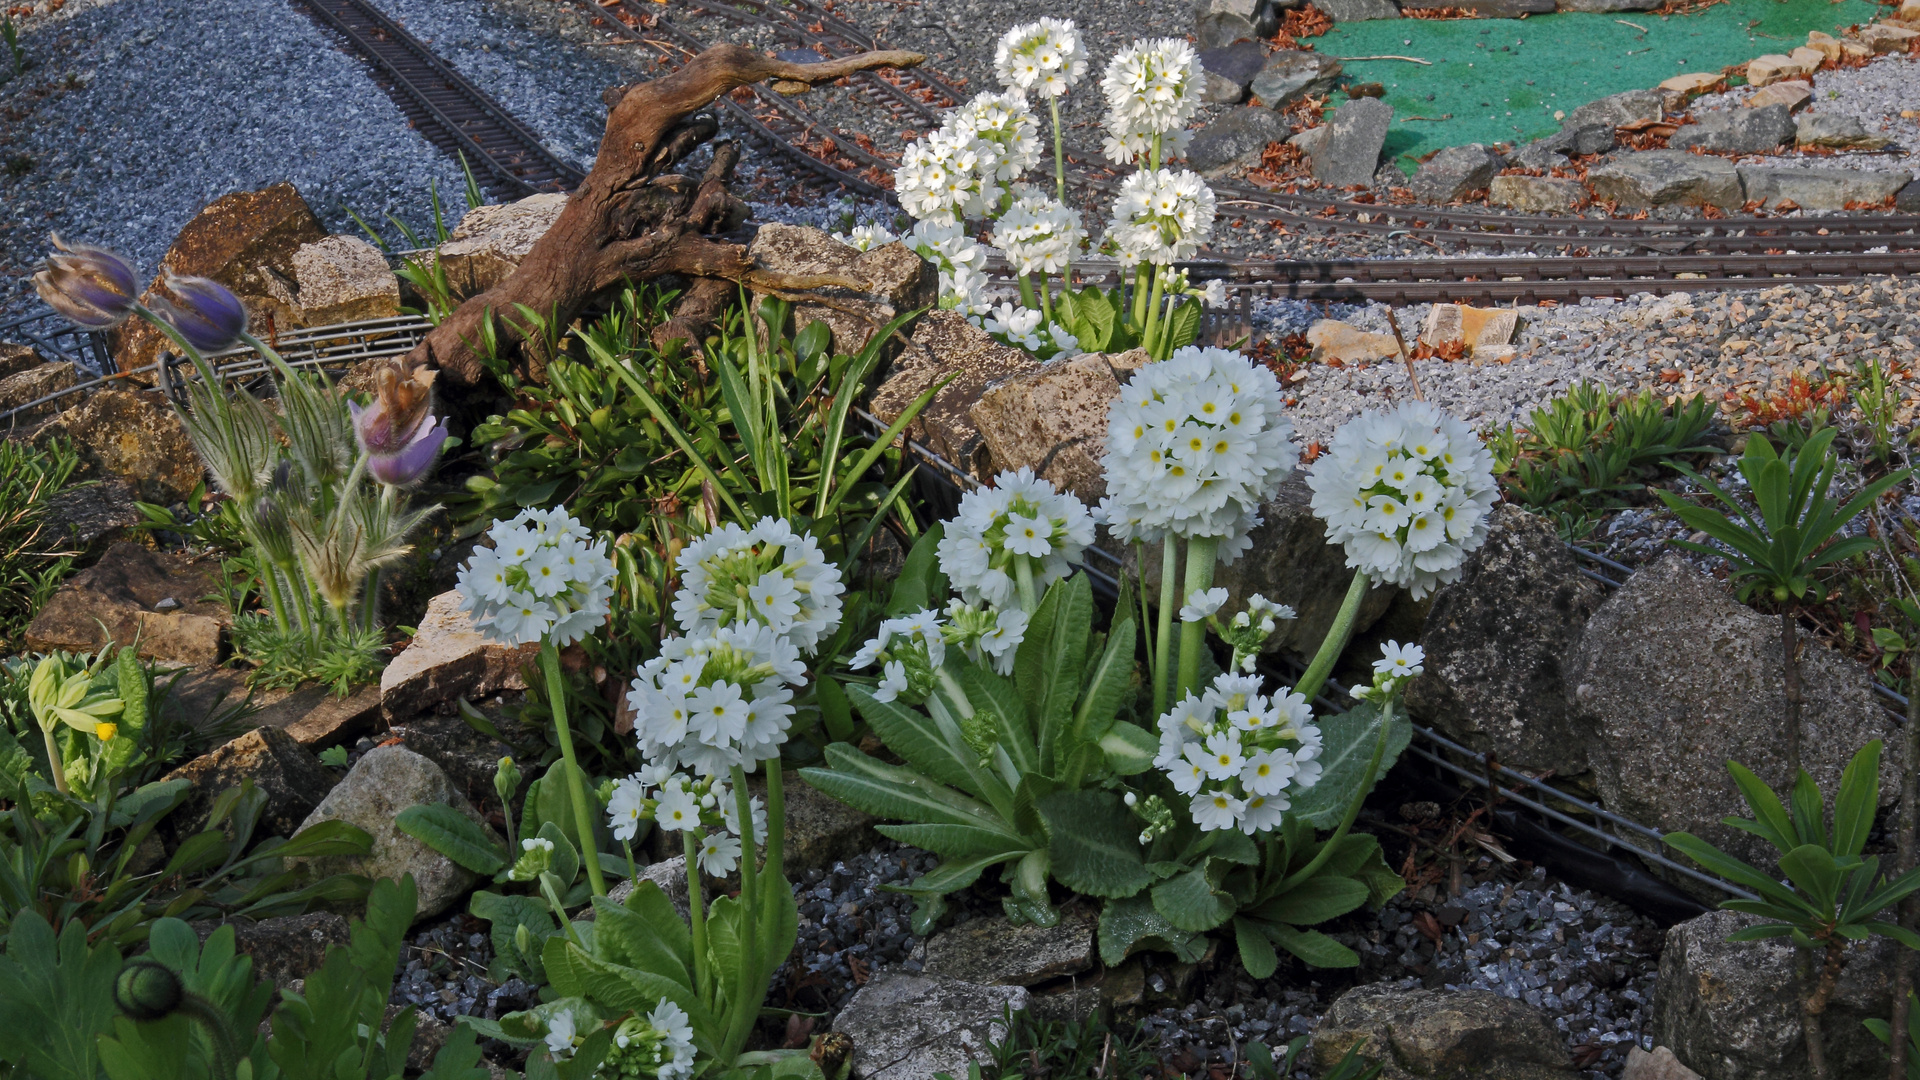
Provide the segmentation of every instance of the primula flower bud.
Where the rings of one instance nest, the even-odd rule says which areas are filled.
[[[165,287],[178,301],[156,298],[153,305],[157,314],[174,329],[189,346],[203,354],[221,351],[234,345],[248,329],[247,311],[239,298],[221,284],[208,278],[168,276]]]
[[[397,364],[382,369],[378,375],[375,404],[364,408],[350,402],[356,440],[368,457],[368,471],[378,482],[395,486],[407,486],[420,480],[427,472],[449,434],[444,422],[431,413],[431,385],[436,372],[424,369],[409,371]]]
[[[49,255],[44,268],[32,276],[35,289],[46,303],[75,324],[88,330],[104,330],[118,325],[132,315],[138,288],[133,270],[127,262],[111,252],[87,245],[68,245],[55,233],[51,242],[61,254]]]
[[[128,963],[116,979],[113,992],[115,1003],[125,1015],[138,1022],[160,1021],[179,1008],[185,997],[184,987],[176,973],[158,962],[145,959],[137,959]]]

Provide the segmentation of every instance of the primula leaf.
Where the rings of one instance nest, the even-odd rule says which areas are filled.
[[[1163,949],[1173,953],[1184,962],[1197,962],[1204,954],[1207,942],[1204,935],[1182,930],[1167,921],[1155,908],[1150,897],[1143,893],[1131,897],[1109,901],[1102,910],[1099,927],[1099,947],[1103,963],[1112,966],[1120,964],[1130,953],[1142,949]]]
[[[596,913],[593,952],[595,957],[613,964],[645,970],[669,978],[691,990],[693,986],[688,967],[669,942],[662,940],[641,914],[603,897],[596,897],[592,904]]]
[[[1367,792],[1357,790],[1365,774],[1380,735],[1381,709],[1373,703],[1361,702],[1350,711],[1318,720],[1323,737],[1322,774],[1314,786],[1295,795],[1288,815],[1319,828],[1334,828],[1345,814],[1350,799],[1364,799]],[[1411,725],[1400,710],[1394,710],[1387,734],[1387,741],[1375,778],[1386,775],[1411,740]]]
[[[992,866],[1025,855],[1026,851],[1001,854],[991,854],[962,859],[944,860],[932,870],[905,886],[889,885],[883,886],[884,890],[925,897],[946,894],[973,884],[985,870]]]
[[[876,825],[876,831],[889,838],[933,853],[945,858],[958,858],[994,854],[1013,854],[1028,849],[1024,841],[1015,844],[1006,834],[971,826],[943,824]]]
[[[1116,715],[1132,687],[1135,646],[1135,624],[1131,617],[1122,617],[1108,635],[1106,645],[1090,676],[1075,713],[1074,730],[1077,739],[1098,740],[1113,727]]]
[[[1877,739],[1871,741],[1856,754],[1844,770],[1834,808],[1832,850],[1839,855],[1859,855],[1863,849],[1876,812],[1879,788],[1879,771],[1882,743]]]
[[[510,865],[499,844],[483,828],[454,807],[443,803],[423,803],[407,807],[396,816],[395,823],[400,830],[463,867],[479,874],[490,876]]]
[[[1116,776],[1132,776],[1150,769],[1158,751],[1158,740],[1153,734],[1133,723],[1117,722],[1102,736],[1097,744],[1104,756],[1107,768]]]
[[[1059,791],[1038,800],[1038,807],[1047,824],[1051,838],[1050,849],[1053,877],[1080,894],[1109,898],[1132,896],[1153,881],[1142,860],[1136,820],[1117,794],[1100,790]]]
[[[1242,963],[1249,975],[1256,979],[1269,978],[1277,968],[1278,958],[1266,929],[1253,920],[1237,916],[1233,920],[1236,942]]]
[[[1039,770],[1056,775],[1055,748],[1071,722],[1080,691],[1092,627],[1093,604],[1089,579],[1082,573],[1054,582],[1032,617],[1022,643],[1017,647],[1015,665],[1016,683],[1027,707],[1039,752]]]
[[[975,796],[981,795],[969,761],[961,756],[972,752],[963,745],[955,746],[948,741],[937,722],[923,711],[905,706],[897,701],[881,701],[865,686],[849,686],[848,693],[856,708],[884,744],[921,774],[941,784],[962,789]]]
[[[880,817],[912,823],[936,823],[964,825],[1005,832],[1010,840],[1021,840],[1003,819],[986,805],[932,781],[907,768],[886,764],[843,743],[830,744],[825,753],[829,767],[800,769],[800,776],[812,787],[855,808]]]
[[[1207,871],[1208,860],[1203,860],[1201,865],[1153,886],[1151,893],[1154,908],[1171,924],[1183,930],[1198,932],[1210,930],[1224,923],[1234,914],[1235,904],[1231,895],[1215,890]]]
[[[1192,344],[1197,337],[1201,319],[1201,303],[1197,300],[1189,298],[1177,306],[1168,321],[1166,333],[1172,347],[1177,349]]]
[[[1368,901],[1371,890],[1366,883],[1352,878],[1319,874],[1259,906],[1258,913],[1263,919],[1298,926],[1316,925],[1352,911]]]
[[[1275,944],[1315,967],[1328,968],[1350,968],[1359,966],[1359,956],[1350,949],[1319,931],[1299,929],[1281,925],[1272,925],[1268,931]]]

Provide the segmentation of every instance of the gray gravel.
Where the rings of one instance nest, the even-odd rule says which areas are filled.
[[[1899,114],[1920,107],[1915,91],[1920,62],[1905,55],[1888,54],[1863,67],[1822,71],[1813,76],[1814,95],[1801,115],[1827,114],[1857,118],[1869,133],[1879,134],[1894,140],[1887,150],[1900,153],[1846,153],[1812,156],[1789,152],[1769,158],[1756,156],[1742,157],[1740,162],[1874,170],[1920,170],[1920,119],[1904,118]],[[1738,107],[1756,91],[1741,86],[1725,93],[1699,96],[1690,106],[1697,118],[1699,112]]]

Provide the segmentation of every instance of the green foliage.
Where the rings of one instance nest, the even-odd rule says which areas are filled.
[[[1920,1080],[1920,997],[1909,991],[1907,1002],[1907,1020],[1906,1035],[1908,1042],[1908,1050],[1905,1073],[1907,1080]],[[1884,1045],[1892,1046],[1892,1027],[1887,1020],[1876,1017],[1863,1021],[1864,1026]]]
[[[1814,434],[1800,450],[1781,456],[1763,435],[1752,433],[1738,467],[1749,488],[1755,507],[1748,508],[1711,480],[1682,467],[1681,471],[1712,494],[1731,514],[1712,506],[1698,506],[1666,491],[1660,497],[1684,524],[1725,544],[1729,551],[1687,541],[1673,541],[1679,547],[1728,560],[1743,602],[1757,589],[1766,589],[1777,603],[1806,596],[1813,586],[1812,571],[1872,549],[1878,541],[1866,535],[1834,539],[1845,526],[1910,474],[1898,469],[1866,484],[1850,499],[1837,507],[1830,495],[1839,461],[1831,446],[1836,433],[1830,428]]]
[[[1300,1036],[1290,1042],[1283,1057],[1276,1063],[1272,1049],[1263,1042],[1250,1042],[1245,1049],[1246,1065],[1253,1080],[1289,1080],[1294,1074],[1297,1060],[1309,1044],[1309,1036]],[[1385,1070],[1385,1063],[1360,1056],[1359,1051],[1366,1041],[1354,1043],[1335,1065],[1322,1076],[1320,1080],[1374,1080]]]
[[[27,64],[26,51],[20,41],[18,29],[10,13],[0,14],[0,41],[6,45],[10,55],[13,77],[23,75]]]
[[[318,636],[298,626],[280,627],[271,616],[245,613],[235,615],[231,628],[235,653],[255,666],[248,684],[261,689],[292,689],[315,681],[329,687],[335,695],[345,698],[354,687],[376,681],[386,662],[387,637],[382,629],[353,626]]]
[[[16,647],[25,628],[71,571],[77,551],[65,550],[65,537],[58,535],[47,520],[51,500],[70,485],[79,460],[70,442],[60,438],[43,447],[11,439],[0,440],[0,653]]]
[[[1082,1078],[1103,1076],[1129,1078],[1157,1075],[1159,1068],[1154,1039],[1135,1025],[1124,1031],[1095,1014],[1078,1023],[1040,1019],[1027,1010],[1018,1010],[1004,1009],[999,1025],[1004,1034],[987,1047],[987,1060],[972,1064],[967,1080],[1013,1080],[1026,1077]],[[934,1080],[953,1080],[950,1074],[937,1073]]]
[[[1900,405],[1900,393],[1897,385],[1890,377],[1889,366],[1870,354],[1862,363],[1863,384],[1854,389],[1853,398],[1866,431],[1870,455],[1877,461],[1887,461],[1891,457],[1894,439],[1894,428]]]

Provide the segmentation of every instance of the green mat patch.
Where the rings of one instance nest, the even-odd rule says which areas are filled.
[[[1525,19],[1385,20],[1341,24],[1312,42],[1318,52],[1341,59],[1349,82],[1381,82],[1395,114],[1385,153],[1411,175],[1417,158],[1442,147],[1475,142],[1519,144],[1557,131],[1556,111],[1564,115],[1585,102],[1628,90],[1653,88],[1664,79],[1687,72],[1714,72],[1768,53],[1784,53],[1805,42],[1807,33],[1867,22],[1880,8],[1864,0],[1732,0],[1688,15],[1659,16],[1647,12],[1538,14]],[[1410,56],[1431,61],[1431,67],[1400,60],[1352,59],[1387,55]]]

